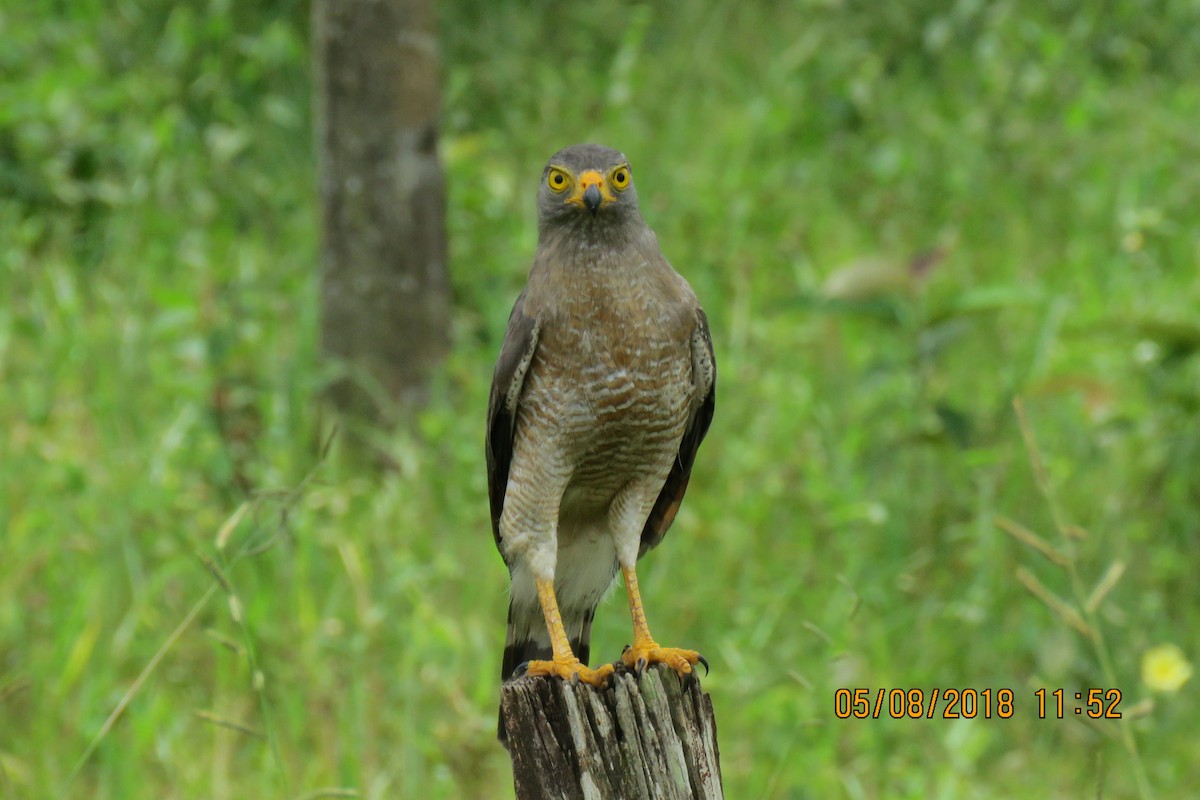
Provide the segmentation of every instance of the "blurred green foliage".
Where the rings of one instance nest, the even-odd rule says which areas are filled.
[[[1139,678],[1140,655],[1163,642],[1200,655],[1200,354],[1200,82],[1200,9],[1195,2],[693,3],[671,9],[601,0],[584,4],[448,2],[441,8],[456,348],[435,388],[435,402],[404,431],[377,436],[390,466],[382,470],[338,449],[317,469],[330,424],[313,398],[327,376],[316,357],[317,244],[307,4],[290,2],[84,2],[11,5],[0,11],[0,627],[0,795],[6,797],[293,797],[328,786],[370,797],[507,797],[508,759],[492,740],[507,577],[490,540],[480,443],[491,362],[535,243],[533,193],[544,158],[571,141],[602,140],[631,156],[646,216],[709,310],[721,369],[717,417],[674,532],[643,565],[643,595],[660,639],[707,653],[729,797],[1185,797],[1197,783],[1196,682],[1155,700]],[[833,691],[841,687],[1011,687],[1018,705],[1011,720],[836,720]],[[1037,719],[1033,690],[1109,685],[1124,691],[1125,724]],[[1078,599],[1117,560],[1126,572],[1087,619],[1103,630],[1103,649],[1082,637],[1013,577],[1019,567],[1060,597]],[[994,520],[1011,517],[1069,554],[1075,578],[1004,533]],[[1040,491],[1011,407],[1023,396],[1061,519]],[[620,602],[598,617],[593,652],[614,659],[630,633]],[[73,778],[90,741],[161,647],[163,659]],[[169,635],[215,584],[218,592],[176,640]]]

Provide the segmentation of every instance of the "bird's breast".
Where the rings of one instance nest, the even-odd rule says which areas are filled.
[[[675,458],[690,408],[692,385],[690,339],[658,320],[640,315],[576,315],[561,321],[543,334],[522,401],[526,424],[538,426],[555,441],[573,471],[573,487],[600,498],[614,492],[638,472],[658,471]]]

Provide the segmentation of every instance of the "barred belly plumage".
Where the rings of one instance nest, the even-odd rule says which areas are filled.
[[[567,473],[559,519],[565,521],[605,514],[615,495],[633,479],[654,477],[664,478],[676,453],[688,418],[690,393],[673,388],[691,385],[690,352],[686,340],[669,347],[634,346],[628,340],[608,351],[596,352],[598,345],[611,344],[596,337],[586,337],[587,346],[571,352],[571,360],[587,364],[569,377],[560,373],[559,364],[569,363],[563,347],[549,347],[539,355],[523,398],[523,414],[517,425],[528,425],[526,433],[559,450],[560,464]],[[631,367],[617,366],[621,361]]]

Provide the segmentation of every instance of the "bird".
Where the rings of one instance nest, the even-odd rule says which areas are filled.
[[[671,267],[640,211],[629,159],[613,148],[581,143],[557,151],[544,166],[537,196],[538,242],[527,282],[512,308],[493,376],[487,411],[486,458],[493,536],[512,578],[501,681],[522,675],[551,676],[603,687],[615,670],[614,662],[589,667],[591,629],[596,607],[622,574],[634,632],[619,661],[632,670],[662,662],[685,678],[705,659],[695,650],[660,646],[650,632],[635,571],[639,559],[662,541],[685,496],[697,452],[712,422],[715,404],[716,366],[708,320],[689,282]],[[498,738],[506,740],[502,718]]]

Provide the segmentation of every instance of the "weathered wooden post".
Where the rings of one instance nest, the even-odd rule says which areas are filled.
[[[715,719],[710,696],[703,692],[697,676],[682,681],[671,669],[660,665],[645,670],[640,676],[620,668],[605,689],[545,677],[522,678],[503,684],[501,706],[513,768],[516,793],[519,800],[723,800]]]

